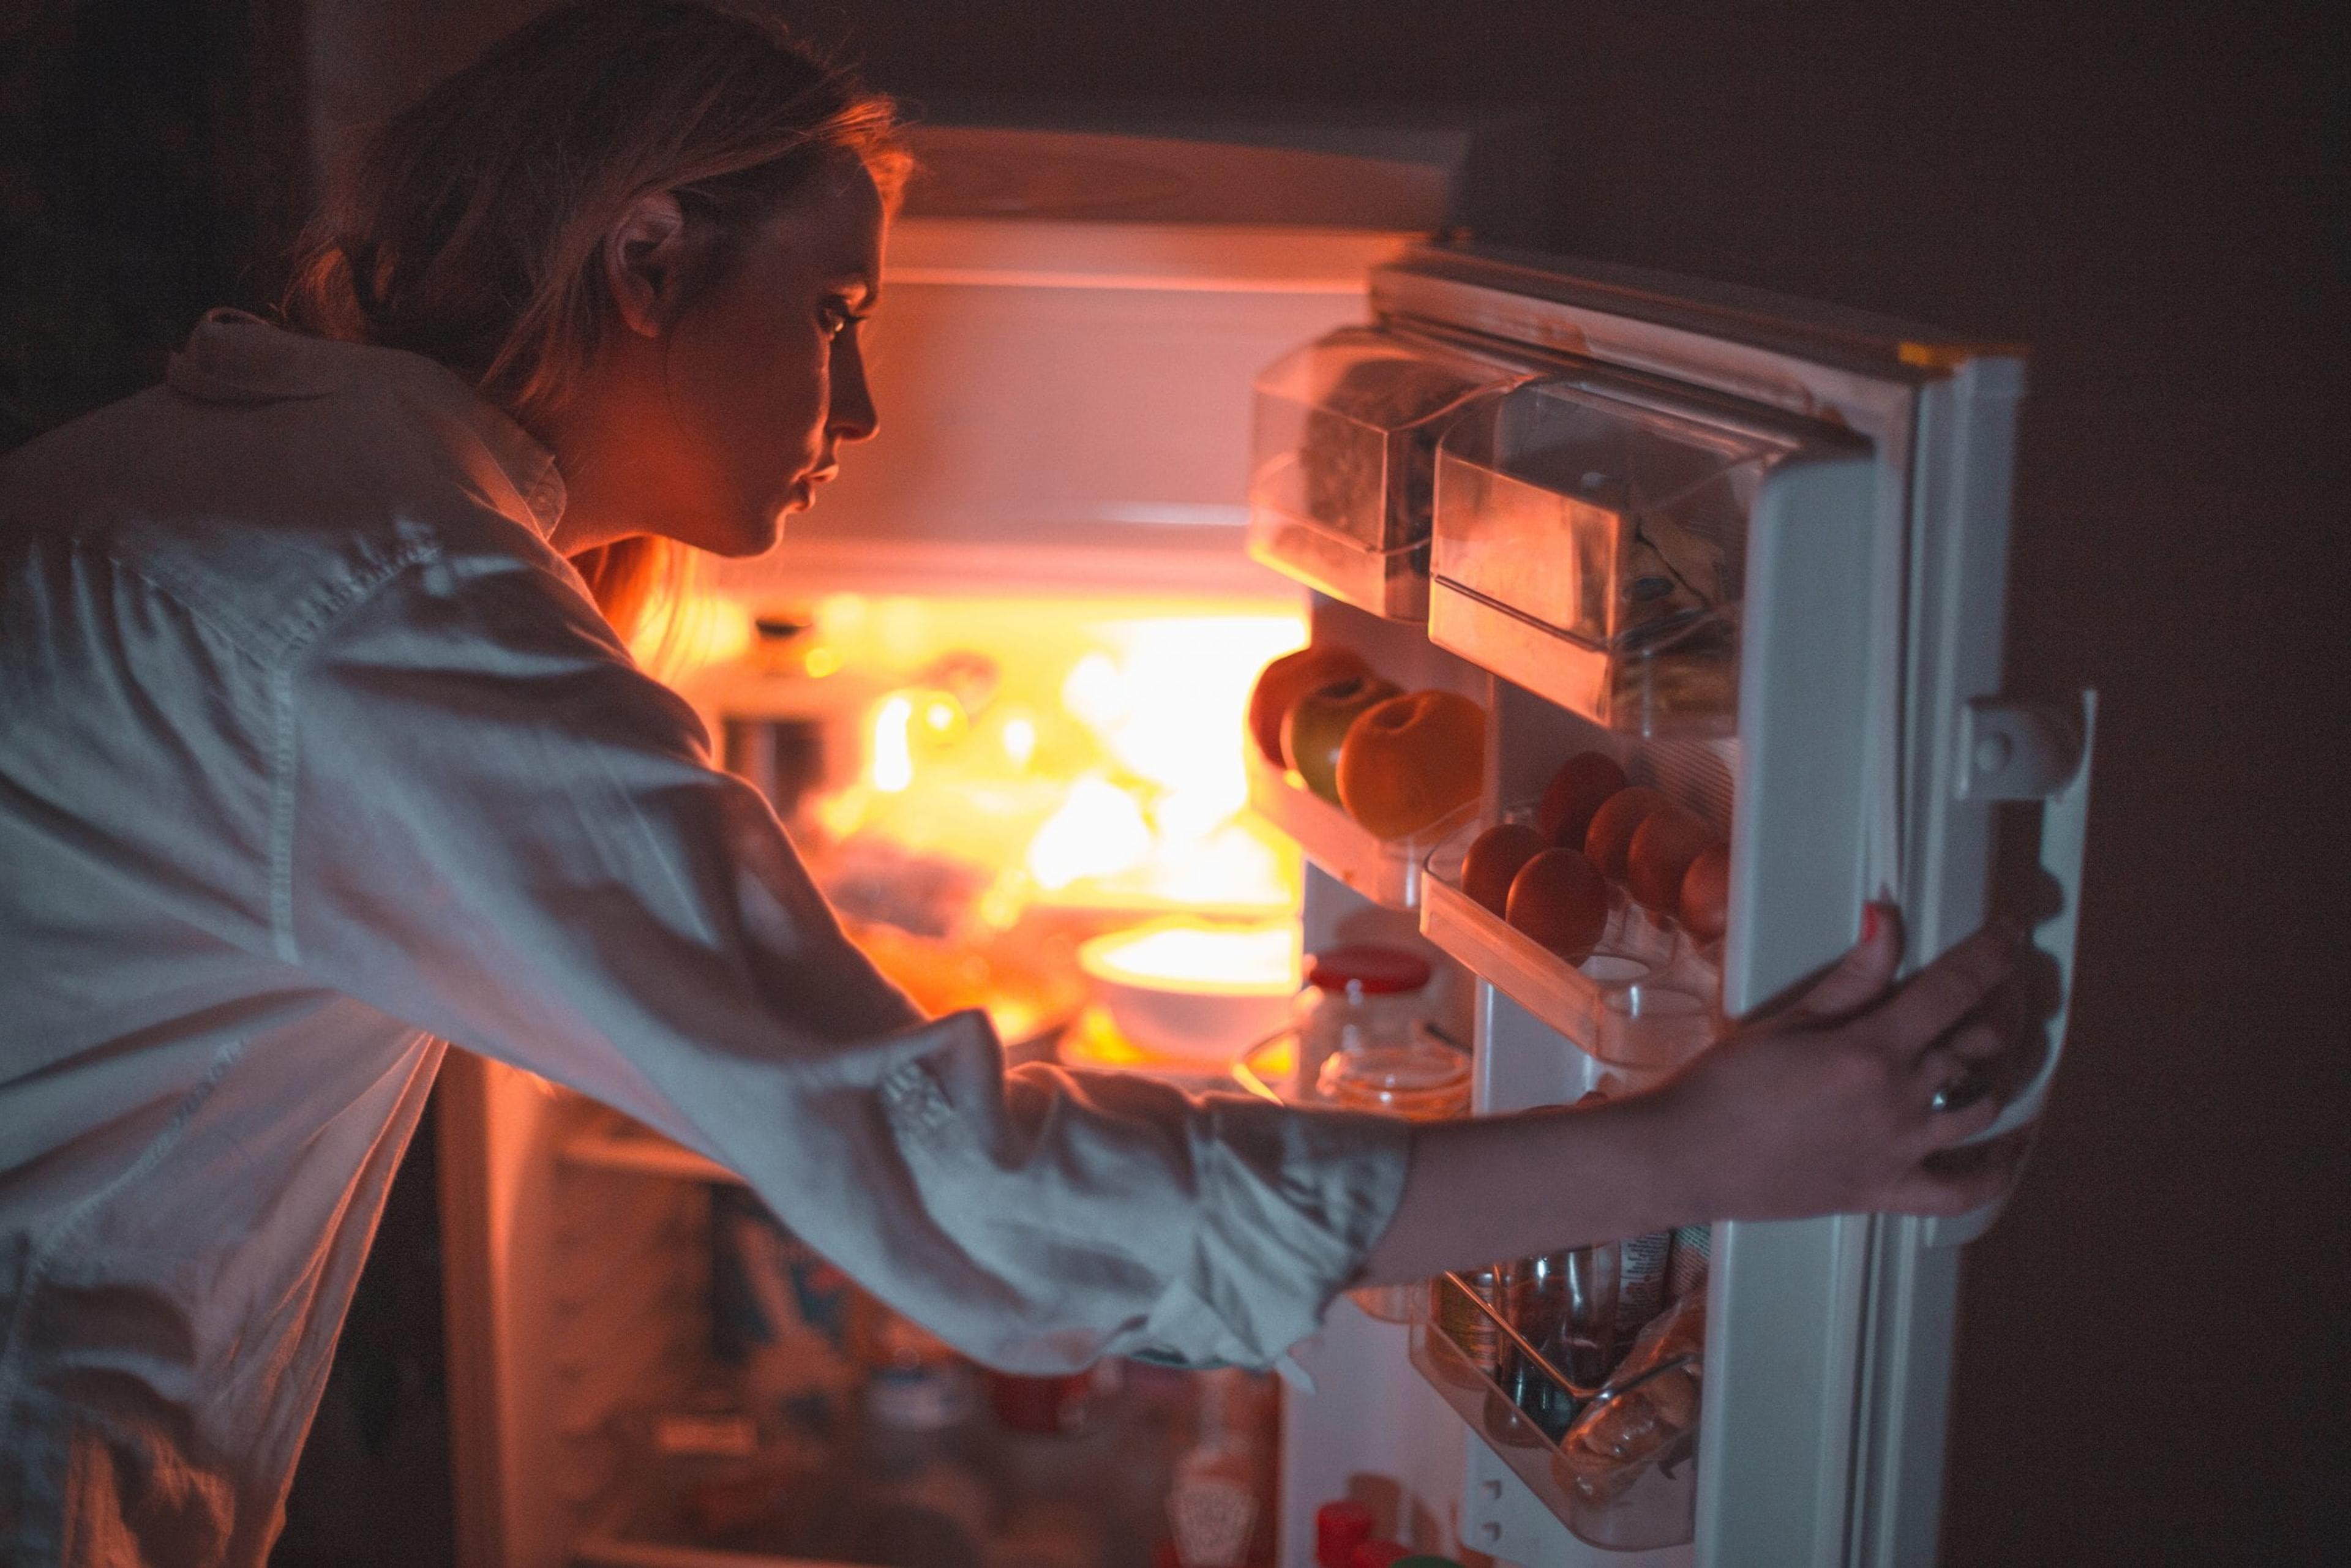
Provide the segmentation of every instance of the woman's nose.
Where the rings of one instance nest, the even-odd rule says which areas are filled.
[[[836,342],[830,381],[831,393],[826,423],[827,432],[836,443],[853,443],[871,439],[878,430],[878,414],[872,397],[862,353],[852,337],[846,334]]]

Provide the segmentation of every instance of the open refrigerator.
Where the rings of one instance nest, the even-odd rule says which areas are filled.
[[[1436,225],[1425,183],[1363,161],[1297,155],[1260,164],[1305,220],[1226,224],[1124,210],[1186,167],[1185,151],[1118,138],[988,141],[1051,170],[1058,209],[910,211],[893,235],[874,378],[884,433],[774,557],[729,570],[687,608],[684,689],[741,769],[757,767],[828,887],[895,894],[983,841],[1028,846],[966,901],[1001,904],[977,946],[885,910],[871,928],[920,1000],[988,1005],[1013,1047],[1237,1092],[1310,1095],[1312,1064],[1247,1049],[1172,1063],[1107,1034],[1070,988],[1069,954],[1103,933],[1177,915],[1288,926],[1304,953],[1365,938],[1417,946],[1441,970],[1436,1027],[1470,1052],[1477,1113],[1639,1092],[1843,952],[1868,899],[1899,903],[1915,963],[1950,946],[1986,917],[1999,860],[2039,867],[2036,940],[2057,986],[2041,1061],[1995,1132],[2035,1115],[2063,1040],[2095,702],[2055,711],[1999,695],[2010,455],[2023,368],[2016,352],[1834,309],[1411,233]],[[1702,1231],[1703,1341],[1667,1370],[1694,1400],[1695,1423],[1610,1486],[1580,1489],[1559,1431],[1524,1420],[1491,1355],[1511,1328],[1475,1278],[1441,1278],[1395,1323],[1341,1301],[1295,1359],[1262,1459],[1274,1488],[1254,1561],[1313,1563],[1316,1508],[1352,1496],[1412,1546],[1531,1567],[1904,1565],[1934,1560],[1960,1248],[1991,1220],[1854,1216]],[[791,1560],[630,1531],[628,1500],[647,1482],[646,1426],[710,1381],[712,1211],[728,1175],[515,1072],[452,1054],[442,1127],[455,1456],[465,1562],[772,1567]],[[1600,951],[1571,963],[1464,893],[1463,854],[1484,827],[1525,817],[1564,757],[1602,751],[1729,843],[1727,930],[1711,941],[1618,897]],[[1257,666],[1298,644],[1342,644],[1401,689],[1456,692],[1486,713],[1477,800],[1426,831],[1384,840],[1248,748],[1239,713]],[[987,737],[1031,772],[1073,713],[1100,744],[1038,793],[959,775],[946,759]],[[913,799],[932,780],[925,822],[991,800],[959,847],[867,831]],[[1574,1386],[1584,1409],[1631,1392]],[[1310,221],[1341,190],[1348,222]]]

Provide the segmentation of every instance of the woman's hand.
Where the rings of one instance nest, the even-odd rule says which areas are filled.
[[[1867,936],[1791,1007],[1731,1036],[1701,1057],[1656,1096],[1677,1155],[1694,1162],[1674,1184],[1704,1196],[1709,1219],[1765,1219],[1874,1210],[1940,1216],[1965,1213],[2001,1197],[2012,1180],[2026,1142],[2021,1134],[1957,1157],[1943,1153],[1986,1132],[2001,1113],[1995,1071],[2011,1043],[1994,1017],[2003,991],[2016,977],[2021,942],[2006,925],[1993,925],[1959,944],[1897,988],[1893,981],[1903,946],[1897,912],[1872,905]]]
[[[1394,1218],[1368,1258],[1359,1283],[1403,1283],[1447,1270],[1712,1220],[1793,1218],[1849,1212],[1964,1213],[1999,1198],[2013,1181],[2029,1134],[2023,1132],[1957,1154],[1952,1147],[1988,1130],[2001,1110],[1993,1086],[2010,1042],[1994,1018],[2017,971],[2022,942],[2003,925],[1986,928],[1896,987],[1902,937],[1896,912],[1874,906],[1865,937],[1788,1009],[1740,1029],[1657,1092],[1583,1110],[1561,1109],[1426,1124],[1416,1130],[1412,1168]]]

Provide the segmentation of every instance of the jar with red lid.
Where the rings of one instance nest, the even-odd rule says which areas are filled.
[[[1427,988],[1432,971],[1426,958],[1404,949],[1358,944],[1312,956],[1301,1023],[1301,1082],[1313,1084],[1314,1098],[1346,1108],[1376,1111],[1416,1120],[1442,1119],[1468,1113],[1471,1075],[1468,1055],[1437,1037],[1429,1029]]]
[[[1356,943],[1307,956],[1306,984],[1298,998],[1296,1020],[1299,1046],[1299,1087],[1311,1097],[1323,1064],[1337,1052],[1405,1043],[1427,1015],[1431,967],[1425,957],[1405,948]]]
[[[1417,1120],[1435,1120],[1467,1114],[1470,1103],[1470,1062],[1467,1054],[1438,1038],[1429,1028],[1427,988],[1433,972],[1426,959],[1406,949],[1356,944],[1311,956],[1299,1020],[1300,1081],[1323,1103]],[[1349,1292],[1352,1301],[1370,1316],[1387,1322],[1413,1322],[1424,1292],[1414,1286],[1373,1286]]]

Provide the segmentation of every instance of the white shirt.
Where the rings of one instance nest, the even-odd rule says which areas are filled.
[[[54,432],[0,461],[0,1531],[16,1563],[261,1563],[372,1228],[447,1040],[544,1075],[628,1113],[740,1174],[791,1228],[880,1296],[985,1362],[1056,1371],[1121,1351],[1264,1364],[1310,1332],[1387,1220],[1405,1176],[1405,1130],[1386,1119],[1294,1113],[1238,1096],[1193,1099],[1144,1080],[1004,1066],[980,1014],[925,1021],[844,939],[759,797],[713,768],[691,709],[635,668],[548,538],[564,494],[550,456],[446,371],[417,355],[306,339],[225,311],[201,325],[161,386]]]

